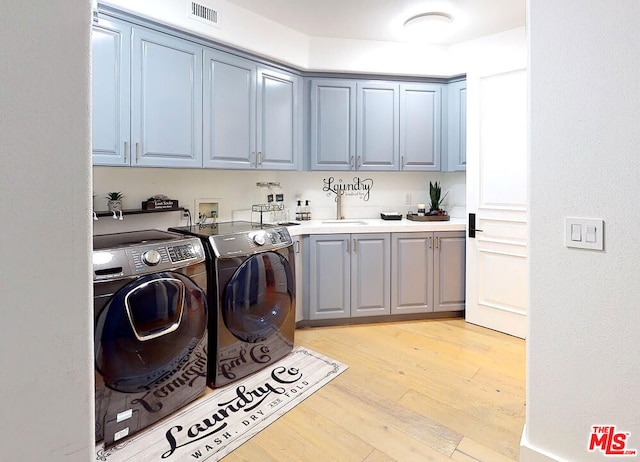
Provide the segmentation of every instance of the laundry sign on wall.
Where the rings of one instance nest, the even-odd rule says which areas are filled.
[[[373,186],[373,179],[369,178],[362,179],[359,177],[354,177],[352,182],[346,182],[341,179],[337,179],[333,177],[323,179],[324,186],[322,190],[326,192],[329,197],[332,193],[338,195],[339,193],[348,196],[355,196],[364,201],[368,201],[370,197],[370,192]]]

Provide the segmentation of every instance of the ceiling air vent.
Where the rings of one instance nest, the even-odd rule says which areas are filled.
[[[208,24],[213,26],[220,27],[219,20],[219,15],[218,11],[214,9],[197,2],[189,2],[190,6],[189,15],[192,18]]]

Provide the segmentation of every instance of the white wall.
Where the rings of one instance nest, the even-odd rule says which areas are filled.
[[[93,366],[90,339],[92,316],[90,270],[90,207],[89,36],[91,16],[89,0],[62,0],[55,2],[26,2],[19,0],[3,0],[0,18],[0,41],[2,49],[0,68],[0,210],[3,218],[0,245],[0,305],[2,314],[0,340],[0,459],[8,461],[87,461],[93,458]]]
[[[618,431],[629,433],[627,449],[640,450],[640,343],[638,333],[640,322],[640,240],[636,234],[640,226],[640,216],[635,201],[640,195],[638,148],[640,137],[640,87],[637,82],[640,71],[640,3],[634,0],[606,0],[578,1],[537,0],[529,2],[530,69],[530,196],[530,320],[528,344],[527,418],[522,461],[558,460],[582,462],[605,460],[602,452],[588,453],[587,448],[592,425],[615,425]],[[602,218],[605,223],[605,251],[570,250],[564,246],[564,220],[566,216]]]
[[[305,35],[222,0],[199,0],[200,3],[219,12],[220,27],[218,28],[187,16],[187,6],[191,4],[185,0],[106,0],[100,3],[152,19],[160,23],[197,34],[203,37],[266,57],[278,57],[278,61],[295,67],[304,68],[308,66],[309,37]]]
[[[449,47],[437,45],[428,45],[417,43],[388,42],[364,40],[351,40],[320,37],[310,37],[308,69],[320,71],[333,71],[359,73],[377,73],[385,75],[424,76],[451,76],[457,74],[451,63]]]
[[[452,75],[472,72],[479,76],[510,71],[516,68],[527,68],[527,39],[525,27],[517,28],[450,46],[449,69]]]
[[[440,181],[444,192],[448,193],[444,206],[453,217],[465,217],[465,172],[452,173],[401,172],[268,172],[223,170],[101,167],[94,167],[94,178],[95,210],[107,210],[105,194],[110,191],[121,191],[126,195],[123,202],[124,208],[140,208],[142,201],[156,194],[163,194],[179,201],[179,205],[194,210],[196,199],[219,199],[221,220],[238,219],[250,219],[259,220],[259,213],[251,217],[249,210],[252,204],[265,202],[261,189],[255,185],[260,181],[275,181],[280,183],[285,195],[285,205],[291,210],[290,218],[295,219],[295,198],[298,194],[302,200],[310,200],[314,219],[335,218],[336,211],[333,193],[330,197],[323,190],[323,180],[331,177],[351,184],[356,176],[363,180],[369,178],[374,181],[368,202],[353,196],[346,196],[343,201],[343,213],[348,218],[379,218],[380,211],[398,211],[404,213],[417,210],[417,203],[429,203],[429,181]],[[162,229],[187,223],[177,212],[137,216],[125,216],[122,222],[106,217],[94,222],[94,233],[98,234],[156,227]],[[412,202],[406,205],[407,192]],[[265,221],[272,217],[264,216]]]
[[[393,75],[438,76],[449,76],[460,74],[459,66],[453,69],[449,57],[449,47],[436,45],[428,46],[409,43],[398,43],[361,40],[345,40],[320,37],[310,37],[223,0],[199,0],[203,4],[220,12],[220,27],[216,28],[187,17],[186,6],[188,2],[179,0],[103,0],[103,4],[153,19],[158,22],[203,36],[228,45],[305,70],[363,73],[377,73]]]

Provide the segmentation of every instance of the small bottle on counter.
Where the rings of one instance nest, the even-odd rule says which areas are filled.
[[[311,202],[309,200],[305,200],[304,213],[303,211],[304,220],[311,220],[311,210],[309,202]]]
[[[425,204],[418,204],[418,210],[417,215],[420,216],[425,216],[426,211],[426,207]]]
[[[302,208],[301,200],[297,200],[296,213],[296,220],[298,221],[302,221],[303,214],[301,213],[303,212]]]

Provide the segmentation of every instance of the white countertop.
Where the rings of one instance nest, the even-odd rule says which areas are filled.
[[[400,220],[364,219],[346,219],[338,221],[336,220],[318,220],[300,221],[298,225],[288,226],[287,228],[291,236],[296,236],[314,234],[362,233],[380,233],[434,231],[457,231],[466,229],[466,220],[462,218],[452,218],[448,221],[411,221],[404,217]]]

